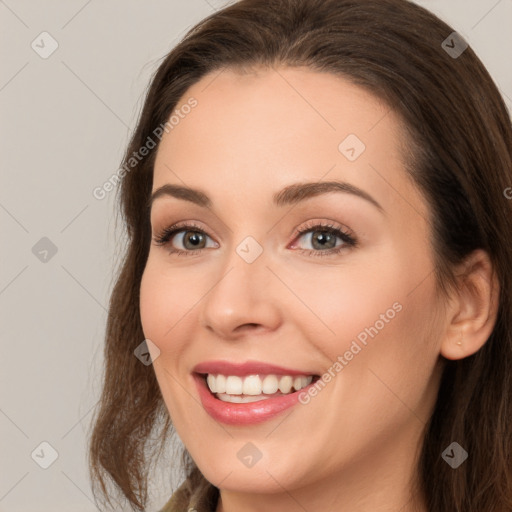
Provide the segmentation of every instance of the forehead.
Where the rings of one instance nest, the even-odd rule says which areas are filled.
[[[174,110],[179,114],[191,97],[197,101],[197,106],[186,116],[180,115],[179,123],[171,128],[175,145],[181,145],[192,136],[203,138],[204,144],[212,145],[220,143],[222,147],[226,145],[226,136],[230,136],[230,141],[241,143],[244,150],[254,149],[256,153],[262,154],[266,148],[279,146],[288,141],[294,141],[298,144],[307,138],[310,146],[319,143],[324,147],[329,145],[337,151],[339,141],[348,134],[355,134],[366,140],[374,139],[369,132],[386,116],[385,130],[391,136],[399,128],[399,124],[387,105],[373,95],[343,78],[329,73],[321,73],[305,68],[282,68],[278,69],[257,68],[244,72],[230,69],[214,72],[204,77],[186,92]],[[265,148],[258,147],[257,142],[266,142]]]
[[[406,195],[409,185],[404,172],[399,142],[402,138],[402,129],[399,119],[384,102],[342,77],[305,68],[255,68],[248,72],[226,69],[208,74],[186,91],[174,111],[176,122],[162,138],[155,163],[153,190],[167,183],[184,183],[204,189],[220,192],[229,186],[248,193],[242,200],[262,189],[262,183],[268,184],[269,192],[292,182],[310,180],[343,179],[375,192],[385,203],[393,200],[396,191],[382,180],[384,174]],[[183,108],[192,98],[196,103],[193,109]]]

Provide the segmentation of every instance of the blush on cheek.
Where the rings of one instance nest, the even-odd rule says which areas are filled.
[[[141,281],[139,305],[141,324],[145,338],[150,340],[158,347],[160,351],[164,351],[165,347],[163,341],[166,337],[166,332],[169,331],[171,325],[169,312],[165,313],[164,308],[165,301],[162,295],[162,291],[157,280],[151,278],[151,275],[145,272]]]
[[[169,371],[175,372],[183,351],[186,346],[186,340],[190,339],[189,329],[190,325],[186,314],[190,307],[183,303],[178,307],[174,305],[181,303],[175,295],[175,289],[165,286],[160,279],[154,279],[150,276],[144,275],[141,283],[139,304],[141,324],[145,339],[150,340],[157,348],[159,352],[158,361],[161,366],[162,362]]]

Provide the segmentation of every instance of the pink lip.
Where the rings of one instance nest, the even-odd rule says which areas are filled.
[[[242,364],[233,364],[221,361],[200,363],[194,369],[193,377],[203,406],[206,412],[215,420],[230,425],[248,425],[267,421],[299,403],[299,393],[307,392],[309,387],[314,385],[315,381],[299,391],[254,402],[246,403],[236,403],[224,402],[216,398],[207,386],[205,376],[200,374],[206,373],[241,376],[259,374],[294,375],[312,375],[311,373],[298,371],[258,362],[249,362]]]
[[[224,402],[216,398],[210,391],[206,384],[204,376],[194,373],[193,377],[195,381],[203,407],[210,416],[217,421],[231,425],[248,425],[263,422],[275,417],[283,411],[299,403],[298,401],[299,393],[307,391],[310,386],[314,385],[314,382],[297,392],[266,399],[260,401],[247,403],[236,403]]]
[[[304,375],[306,376],[315,374],[309,372],[286,368],[262,362],[254,361],[248,361],[244,363],[230,363],[226,361],[207,361],[199,364],[194,367],[193,371],[202,374],[217,374],[241,376],[260,374],[291,375],[290,376]]]

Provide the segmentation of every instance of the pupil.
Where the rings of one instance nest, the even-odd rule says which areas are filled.
[[[192,232],[193,234],[187,237],[187,240],[191,242],[193,244],[191,245],[197,246],[200,242],[201,235],[200,234],[196,232]]]
[[[325,248],[326,244],[328,243],[328,239],[329,237],[333,238],[331,234],[329,233],[327,233],[318,231],[315,233],[321,233],[316,239],[320,244],[321,248]],[[312,239],[315,241],[315,238]]]

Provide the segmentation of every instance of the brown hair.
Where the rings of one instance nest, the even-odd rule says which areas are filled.
[[[399,114],[408,132],[411,157],[407,159],[407,171],[430,204],[436,280],[443,293],[455,283],[453,268],[478,247],[489,253],[500,283],[499,310],[494,330],[484,346],[475,354],[459,361],[446,361],[435,408],[426,429],[418,470],[421,491],[431,512],[502,512],[512,510],[512,300],[512,203],[504,193],[512,184],[512,130],[510,116],[497,88],[471,47],[456,58],[448,54],[441,44],[454,30],[423,8],[404,0],[242,0],[217,12],[198,23],[164,59],[153,78],[135,131],[123,160],[123,166],[169,116],[188,88],[208,73],[226,68],[239,69],[255,66],[306,66],[313,70],[337,74],[374,93]],[[90,470],[94,485],[100,484],[103,496],[107,496],[107,479],[111,480],[135,510],[142,510],[147,500],[148,461],[163,445],[172,428],[152,366],[143,365],[132,352],[144,340],[139,311],[139,289],[151,238],[147,201],[151,191],[156,149],[127,172],[118,190],[121,209],[128,235],[125,257],[111,296],[106,336],[104,385],[89,446]],[[455,440],[469,453],[469,459],[454,471],[441,457],[441,452]],[[203,477],[185,450],[186,474],[197,484]],[[149,442],[153,429],[158,429],[159,446]]]

